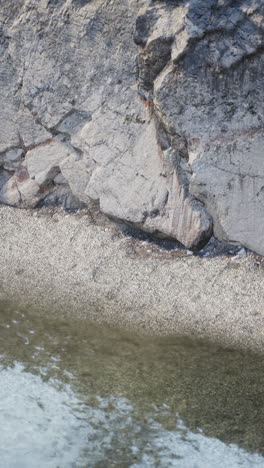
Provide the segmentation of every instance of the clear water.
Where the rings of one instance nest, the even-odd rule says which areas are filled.
[[[50,312],[45,317],[31,311],[24,311],[2,304],[0,310],[0,468],[66,468],[77,467],[186,468],[264,467],[264,363],[261,357],[225,350],[174,338],[151,339],[97,326],[89,322],[59,318]]]

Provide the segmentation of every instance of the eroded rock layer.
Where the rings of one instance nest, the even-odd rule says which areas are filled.
[[[42,203],[59,203],[69,208],[95,204],[107,215],[154,234],[176,239],[189,248],[198,249],[206,243],[213,231],[218,238],[242,244],[264,255],[264,173],[263,90],[264,7],[261,0],[181,0],[137,0],[2,0],[0,7],[0,92],[2,107],[0,118],[0,201],[14,206],[35,207]]]

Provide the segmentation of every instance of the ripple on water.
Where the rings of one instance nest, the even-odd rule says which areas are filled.
[[[176,341],[172,338],[161,342],[125,335],[120,332],[88,324],[65,321],[49,317],[40,317],[36,314],[0,307],[0,425],[1,429],[0,448],[0,466],[4,468],[126,468],[250,468],[256,466],[264,466],[262,421],[257,421],[256,415],[261,413],[263,405],[263,365],[261,359]]]

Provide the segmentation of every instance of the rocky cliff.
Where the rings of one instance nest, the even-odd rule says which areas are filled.
[[[0,92],[2,107],[0,118],[0,202],[19,207],[34,207],[44,203],[58,203],[73,209],[83,204],[92,207],[96,205],[107,215],[154,234],[176,239],[190,249],[198,249],[205,244],[213,232],[220,239],[240,243],[264,255],[264,144],[263,107],[264,83],[264,6],[262,0],[126,0],[0,0]]]

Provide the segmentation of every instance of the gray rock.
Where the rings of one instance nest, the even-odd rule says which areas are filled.
[[[14,150],[10,150],[5,153],[4,153],[3,157],[3,161],[6,162],[13,163],[19,160],[21,157],[23,153],[23,150],[21,149],[12,149]]]
[[[1,5],[0,18],[1,29],[0,94],[3,109],[0,118],[0,201],[17,206],[35,206],[41,203],[61,203],[69,207],[83,204],[100,206],[101,211],[107,215],[158,236],[176,239],[192,250],[201,248],[213,234],[220,239],[238,243],[264,254],[264,206],[262,199],[264,182],[262,115],[261,105],[263,93],[263,6],[261,1],[243,0],[237,4],[230,0],[192,0],[188,2],[128,0],[78,2],[74,0],[51,2],[47,0],[4,0]],[[27,179],[20,182],[20,172],[26,171]]]
[[[21,169],[11,176],[8,175],[6,181],[4,182],[0,191],[0,202],[12,206],[35,207],[42,198],[43,194],[39,193],[39,185],[32,179],[30,179],[28,173],[26,169]]]
[[[245,248],[241,248],[237,253],[238,256],[242,256],[247,255],[247,252]]]
[[[173,147],[177,150],[179,135],[186,141],[186,151],[181,156],[186,158],[189,171],[189,192],[203,203],[213,220],[215,236],[219,239],[239,243],[264,255],[264,206],[262,198],[264,177],[263,150],[264,145],[262,99],[264,88],[263,74],[264,68],[263,52],[264,48],[263,21],[264,6],[262,1],[251,2],[246,0],[236,3],[226,0],[221,2],[193,0],[189,2],[151,2],[140,14],[139,29],[141,27],[144,41],[139,41],[140,93],[147,99],[152,99],[171,141]],[[156,58],[153,54],[153,42],[168,44],[169,37],[171,39],[167,62],[163,61],[163,68],[157,72]],[[152,23],[147,32],[140,26],[151,17]],[[157,49],[162,53],[162,47]],[[138,30],[137,37],[141,36]]]
[[[67,158],[72,150],[65,144],[58,139],[53,139],[41,145],[38,145],[33,149],[27,152],[25,160],[25,167],[27,168],[30,178],[35,180],[40,187],[47,184],[56,178],[56,177],[60,172],[60,163]]]

